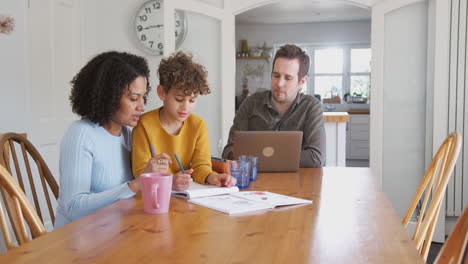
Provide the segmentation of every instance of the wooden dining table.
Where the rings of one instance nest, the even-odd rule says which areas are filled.
[[[248,190],[267,191],[312,200],[312,204],[281,207],[265,211],[258,211],[240,215],[230,215],[193,204],[186,199],[171,197],[169,213],[154,215],[144,213],[141,195],[119,201],[12,250],[0,256],[0,263],[280,263],[424,263],[391,204],[382,191],[378,182],[369,168],[338,168],[301,169],[296,173],[260,173],[256,181],[250,183]]]

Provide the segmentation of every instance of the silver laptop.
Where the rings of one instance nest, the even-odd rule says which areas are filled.
[[[294,172],[298,170],[299,166],[303,131],[234,131],[234,142],[233,151],[234,159],[238,159],[239,155],[253,155],[259,157],[258,172]]]

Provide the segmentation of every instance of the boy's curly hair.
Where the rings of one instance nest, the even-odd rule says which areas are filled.
[[[203,95],[211,93],[207,83],[207,72],[205,68],[191,59],[194,57],[183,52],[178,52],[166,59],[162,59],[159,65],[158,73],[161,87],[162,86],[166,93],[173,88],[182,91],[187,95]]]
[[[72,107],[72,111],[78,115],[102,126],[110,121],[111,117],[120,107],[120,101],[124,91],[128,90],[130,85],[137,77],[142,76],[148,81],[150,72],[145,58],[131,54],[123,52],[110,51],[99,54],[89,61],[71,81],[72,86],[70,98]],[[152,89],[147,81],[147,93]]]

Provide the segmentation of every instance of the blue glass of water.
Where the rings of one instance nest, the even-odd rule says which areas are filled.
[[[250,181],[249,177],[250,163],[245,161],[239,161],[241,160],[237,161],[230,161],[230,168],[231,176],[235,177],[237,180],[236,187],[237,185],[240,189],[244,189],[249,187],[249,183]]]
[[[250,177],[250,181],[255,181],[257,179],[258,165],[258,157],[256,156],[249,156],[250,164],[251,168]]]
[[[242,162],[248,162],[249,164],[249,173],[248,171],[250,181],[255,181],[257,177],[258,167],[258,158],[257,156],[253,156],[241,155],[240,154],[239,159]]]

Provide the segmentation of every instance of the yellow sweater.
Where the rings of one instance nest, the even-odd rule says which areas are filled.
[[[133,175],[136,177],[142,173],[147,163],[151,156],[150,144],[152,144],[157,154],[165,153],[172,158],[172,164],[169,164],[169,173],[174,174],[181,171],[173,155],[176,152],[185,170],[193,168],[192,178],[199,183],[204,184],[207,176],[213,172],[211,168],[211,157],[207,127],[204,120],[196,115],[192,114],[185,120],[181,129],[178,135],[170,135],[162,126],[159,117],[159,112],[161,108],[159,108],[142,115],[137,125],[133,130],[132,135],[133,139],[132,154],[132,165]]]

